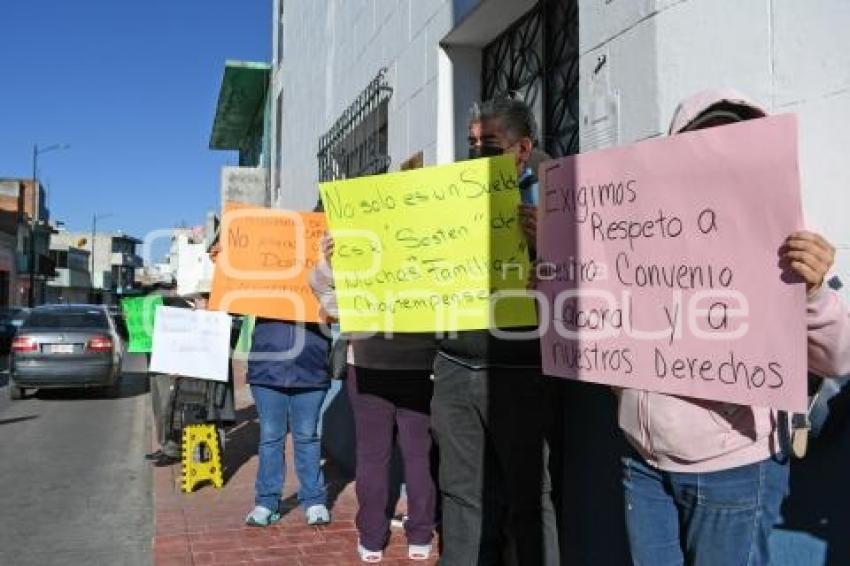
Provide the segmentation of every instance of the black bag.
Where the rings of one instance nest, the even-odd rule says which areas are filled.
[[[850,414],[850,379],[846,378],[839,379],[822,379],[810,408],[809,415],[812,438],[827,437],[842,432]]]
[[[339,334],[333,339],[329,350],[328,361],[329,374],[332,379],[345,379],[347,372],[347,360],[348,340]]]
[[[809,442],[813,439],[824,438],[843,430],[850,412],[850,378],[824,378],[809,374],[809,403],[807,413],[791,413],[779,412],[779,425],[786,434],[782,434],[786,451],[797,458],[803,458],[808,450]]]

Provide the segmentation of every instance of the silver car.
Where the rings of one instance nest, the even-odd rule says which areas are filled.
[[[23,398],[26,388],[54,388],[99,387],[112,397],[120,391],[121,365],[123,348],[114,324],[105,307],[98,305],[51,305],[34,308],[28,315],[11,343],[9,390],[10,398],[14,400]]]

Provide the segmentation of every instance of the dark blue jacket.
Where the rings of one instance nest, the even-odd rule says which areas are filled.
[[[331,341],[322,334],[318,325],[273,320],[258,318],[252,336],[251,356],[248,363],[247,380],[249,384],[291,388],[326,388],[330,386],[330,378],[328,366],[328,355]],[[295,349],[299,342],[302,348]]]

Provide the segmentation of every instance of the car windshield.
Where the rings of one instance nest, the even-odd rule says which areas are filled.
[[[26,328],[89,328],[108,329],[108,324],[103,312],[95,311],[49,311],[41,312],[35,311],[30,314],[25,323]]]

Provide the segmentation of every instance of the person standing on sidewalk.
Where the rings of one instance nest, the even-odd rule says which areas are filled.
[[[331,522],[327,506],[327,490],[321,466],[321,450],[318,429],[321,408],[330,384],[327,362],[330,343],[318,324],[298,323],[258,318],[255,325],[248,363],[247,381],[250,385],[258,414],[260,427],[259,463],[255,485],[255,507],[245,519],[247,525],[264,527],[281,520],[279,505],[283,490],[286,470],[284,452],[287,430],[291,427],[294,446],[295,468],[300,485],[298,497],[309,525],[321,525]]]
[[[439,479],[443,505],[442,526],[443,555],[440,563],[446,566],[490,565],[501,564],[506,556],[511,564],[556,566],[559,562],[556,521],[548,471],[548,451],[545,439],[552,415],[548,405],[550,382],[542,373],[539,337],[527,338],[528,330],[535,334],[536,328],[517,329],[516,338],[496,337],[489,330],[459,332],[441,340],[434,368],[434,395],[432,403],[432,424],[440,451]],[[482,157],[510,154],[515,157],[521,202],[526,203],[519,214],[522,224],[533,222],[538,195],[536,176],[527,166],[534,144],[536,126],[530,107],[518,100],[503,99],[484,102],[480,107],[481,145],[479,152]]]
[[[156,438],[160,449],[145,455],[145,459],[150,461],[157,467],[173,465],[180,462],[183,424],[179,414],[179,407],[176,407],[179,377],[173,375],[151,372],[149,371],[151,399],[154,418]],[[192,308],[192,302],[188,299],[177,295],[174,285],[157,284],[151,294],[161,295],[163,306],[178,308]],[[147,366],[150,366],[151,352],[145,353]]]
[[[358,552],[363,562],[381,562],[390,534],[390,514],[388,508],[390,489],[390,464],[396,431],[403,462],[408,504],[404,526],[408,542],[408,558],[412,560],[427,560],[431,555],[436,516],[436,486],[432,471],[433,449],[430,427],[430,405],[433,389],[431,374],[436,348],[434,336],[430,334],[379,334],[371,336],[349,336],[347,386],[355,421],[356,449],[356,492],[359,506],[355,521],[359,533]],[[333,319],[339,316],[331,267],[334,246],[333,239],[326,235],[323,241],[324,260],[311,274],[310,283],[326,314]]]
[[[770,563],[769,540],[775,525],[781,518],[781,505],[788,492],[790,466],[777,411],[767,407],[747,406],[631,389],[619,389],[619,423],[633,451],[623,459],[623,483],[626,523],[632,557],[636,565],[667,566],[683,565],[765,566]],[[846,375],[850,370],[850,313],[838,294],[822,284],[833,263],[835,250],[822,236],[803,230],[790,235],[782,245],[782,263],[806,283],[807,296],[806,321],[809,371],[822,376]],[[733,90],[708,90],[688,98],[677,108],[669,131],[672,135],[766,117],[767,111]]]

